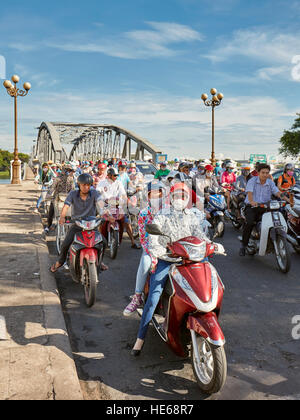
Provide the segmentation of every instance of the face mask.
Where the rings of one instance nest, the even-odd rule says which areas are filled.
[[[205,171],[204,169],[202,170],[203,169],[199,170],[199,174],[202,175],[204,175]]]
[[[207,178],[211,178],[212,177],[212,173],[211,172],[207,172],[206,175]]]
[[[43,172],[45,172],[45,174],[48,170],[48,168],[43,168]]]
[[[172,204],[175,210],[180,211],[182,211],[187,207],[189,200],[188,198],[183,200],[182,199],[178,199],[172,200]]]
[[[292,171],[287,171],[288,176],[292,177],[294,174],[294,172]]]
[[[232,173],[234,171],[231,169],[227,169],[228,174],[229,173]]]

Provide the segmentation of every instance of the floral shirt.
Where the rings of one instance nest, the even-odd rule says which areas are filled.
[[[199,219],[192,210],[186,209],[183,211],[177,211],[170,207],[168,214],[163,214],[160,210],[151,222],[158,226],[162,232],[170,237],[173,242],[188,236],[194,236],[200,239],[203,239],[210,243],[211,242],[205,235],[199,222]],[[148,249],[149,252],[152,257],[157,258],[166,259],[166,251],[169,240],[167,237],[163,236],[150,235]]]

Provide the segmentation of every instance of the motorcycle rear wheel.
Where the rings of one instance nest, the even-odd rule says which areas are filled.
[[[276,238],[276,242],[278,250],[278,255],[275,250],[275,254],[276,260],[279,270],[284,273],[285,273],[289,272],[291,264],[290,252],[289,251],[287,242],[285,237],[278,235]],[[276,251],[275,243],[274,247]]]
[[[89,262],[85,259],[84,260],[84,267],[83,265],[84,273],[84,280],[83,278],[84,284],[83,283],[84,289],[84,293],[86,305],[89,307],[93,306],[96,300],[97,283],[98,279],[96,265],[93,261],[93,263]]]
[[[214,346],[196,332],[197,349],[195,349],[192,341],[191,361],[194,374],[199,387],[204,393],[211,394],[219,392],[225,384],[227,376],[227,363],[225,351],[223,345],[222,347]],[[200,361],[197,361],[196,353],[199,353]]]
[[[115,259],[117,255],[118,249],[118,232],[113,230],[111,233],[111,241],[109,247],[109,251],[111,259]]]

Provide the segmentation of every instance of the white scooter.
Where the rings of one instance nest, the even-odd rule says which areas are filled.
[[[279,210],[285,206],[287,202],[281,201],[271,201],[267,204],[261,204],[258,206],[267,210],[262,217],[262,221],[257,223],[253,229],[251,235],[246,251],[248,255],[255,255],[257,252],[259,256],[263,256],[269,253],[275,253],[277,264],[281,272],[286,273],[290,270],[291,260],[287,240],[287,235],[288,227],[284,217]]]

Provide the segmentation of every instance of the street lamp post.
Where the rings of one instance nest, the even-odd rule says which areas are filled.
[[[201,98],[203,101],[205,106],[210,106],[212,109],[212,146],[211,159],[211,163],[214,167],[216,162],[215,157],[215,147],[214,130],[214,126],[215,120],[214,111],[215,107],[221,105],[221,102],[223,98],[224,97],[222,93],[217,93],[217,90],[213,88],[210,92],[212,96],[213,97],[209,100],[207,94],[202,94]]]
[[[17,89],[17,84],[20,79],[18,75],[13,75],[11,79],[13,84],[9,80],[5,80],[3,84],[7,91],[10,96],[14,98],[14,128],[15,132],[14,147],[14,160],[12,166],[12,179],[11,184],[21,184],[20,177],[20,164],[18,156],[17,132],[17,96],[26,96],[31,88],[31,84],[27,82],[23,85],[24,90]]]

